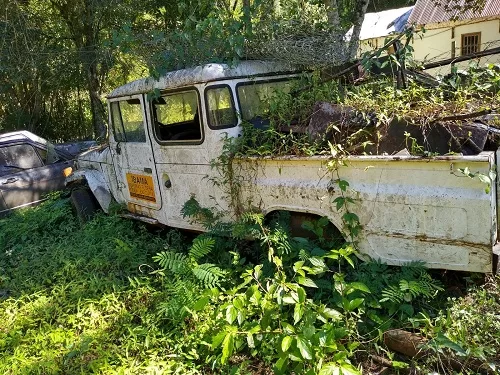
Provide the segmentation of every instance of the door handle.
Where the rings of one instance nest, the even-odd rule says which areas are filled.
[[[5,179],[7,180],[2,181],[2,184],[10,184],[15,182],[18,181],[18,178],[11,177],[9,178]]]

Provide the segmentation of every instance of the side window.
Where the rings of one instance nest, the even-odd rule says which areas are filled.
[[[115,140],[118,142],[125,142],[125,139],[124,132],[122,124],[120,111],[119,102],[112,102],[110,105],[111,108],[112,126]]]
[[[207,110],[209,125],[212,128],[228,128],[237,125],[237,118],[234,106],[234,101],[229,86],[225,86],[221,87],[208,88],[205,93],[206,93]]]
[[[122,142],[145,142],[146,140],[141,104],[139,99],[130,99],[128,100],[124,100],[111,103],[111,110],[114,136],[117,141]]]
[[[263,118],[265,118],[269,113],[271,101],[272,98],[281,93],[289,93],[294,82],[289,80],[287,81],[261,82],[251,82],[238,84],[237,89],[237,93],[240,106],[241,114],[242,119],[254,123],[261,123]]]
[[[180,92],[164,95],[157,99],[153,100],[152,104],[154,120],[154,127],[156,136],[159,141],[175,141],[202,142],[202,135],[198,95],[197,91],[193,90]]]
[[[48,159],[48,151],[44,149],[39,148],[37,147],[36,149],[41,159],[44,164],[50,164],[50,161],[46,160]]]
[[[10,173],[22,170],[40,167],[44,166],[43,165],[42,161],[35,150],[34,147],[28,144],[19,144],[17,145],[5,146],[0,148],[0,166],[3,172],[7,171]]]

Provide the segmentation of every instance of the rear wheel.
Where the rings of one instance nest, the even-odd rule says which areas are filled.
[[[76,215],[81,223],[84,223],[92,219],[95,215],[99,208],[98,204],[92,194],[88,188],[80,188],[72,191],[70,200],[76,214]]]

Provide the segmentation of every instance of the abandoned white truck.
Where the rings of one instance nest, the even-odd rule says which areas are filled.
[[[209,181],[217,173],[209,164],[222,150],[224,136],[235,137],[242,133],[241,121],[258,121],[269,92],[284,87],[295,75],[288,68],[265,62],[243,62],[235,67],[213,64],[169,73],[159,79],[142,79],[117,88],[108,96],[109,114],[109,143],[79,156],[74,171],[67,180],[68,184],[83,184],[87,189],[74,189],[72,200],[81,212],[89,206],[89,194],[93,195],[106,213],[112,200],[126,205],[131,217],[151,223],[202,231],[201,225],[192,223],[180,213],[184,203],[194,196],[202,206],[210,207],[215,205],[227,209],[230,205],[224,192]],[[338,176],[347,181],[356,193],[356,213],[362,226],[357,243],[359,254],[394,265],[420,260],[432,268],[480,272],[491,272],[497,261],[497,192],[495,180],[487,190],[484,182],[476,178],[466,178],[458,170],[465,169],[488,176],[496,167],[496,152],[483,152],[474,156],[441,156],[430,158],[400,155],[386,156],[352,156],[347,158],[347,165],[338,169]],[[341,214],[332,202],[341,192],[330,183],[335,177],[327,167],[328,157],[280,157],[258,159],[258,169],[249,157],[236,160],[241,174],[250,176],[241,187],[241,199],[250,202],[265,214],[284,209],[299,217],[306,215],[326,216],[335,227],[345,233]]]

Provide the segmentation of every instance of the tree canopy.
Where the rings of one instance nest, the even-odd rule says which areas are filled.
[[[144,75],[157,76],[165,71],[210,62],[224,62],[233,63],[240,59],[278,59],[309,66],[322,66],[341,63],[353,59],[361,25],[366,9],[380,10],[383,2],[376,0],[225,0],[209,1],[177,0],[173,1],[151,0],[136,2],[129,0],[0,0],[4,12],[0,16],[3,37],[0,46],[0,129],[7,131],[17,129],[27,129],[53,140],[63,140],[103,136],[105,129],[106,115],[102,96],[113,87]],[[406,6],[408,0],[391,0],[391,6]],[[352,27],[352,38],[345,41],[344,36]]]

